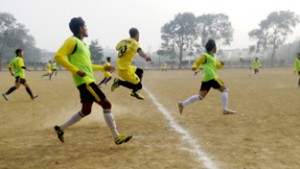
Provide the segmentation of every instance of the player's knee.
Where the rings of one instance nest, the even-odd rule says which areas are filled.
[[[140,77],[143,76],[143,70],[141,68],[137,68],[135,73]]]
[[[81,111],[81,116],[83,117],[89,115],[91,113],[91,109],[86,109]]]
[[[106,99],[102,100],[101,101],[101,105],[103,109],[111,109],[112,106],[110,102]]]

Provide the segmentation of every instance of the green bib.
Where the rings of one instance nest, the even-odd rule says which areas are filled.
[[[217,63],[218,63],[216,58],[211,55],[207,53],[204,53],[205,57],[206,55],[206,59],[205,64],[204,62],[201,66],[202,70],[203,68],[204,74],[201,80],[202,82],[206,82],[213,79],[217,79],[218,77],[217,73],[216,75],[217,67]]]
[[[72,54],[68,56],[68,60],[75,66],[86,73],[86,76],[82,77],[78,76],[77,74],[73,74],[73,79],[75,83],[76,86],[78,86],[85,83],[86,84],[88,84],[92,82],[95,82],[95,79],[93,73],[91,59],[90,53],[89,49],[84,42],[76,37],[73,37],[76,39],[77,43],[75,49],[76,51]]]

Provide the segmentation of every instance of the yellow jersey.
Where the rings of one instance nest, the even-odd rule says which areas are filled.
[[[116,50],[118,51],[117,65],[117,69],[122,70],[126,70],[130,69],[131,64],[133,60],[133,59],[137,53],[137,52],[140,47],[138,43],[135,39],[131,38],[120,41],[116,46]]]

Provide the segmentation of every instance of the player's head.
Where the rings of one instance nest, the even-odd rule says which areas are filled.
[[[130,38],[137,39],[135,40],[139,41],[139,32],[137,28],[131,28],[129,31]]]
[[[16,55],[19,56],[23,56],[23,50],[21,49],[16,49],[15,52]]]
[[[106,57],[107,62],[110,62],[111,60],[111,58],[110,57]]]
[[[84,20],[80,17],[76,17],[72,18],[69,24],[69,27],[73,34],[75,35],[79,35],[83,37],[88,37],[87,30]]]
[[[256,62],[258,59],[258,57],[256,57],[255,60]]]
[[[217,49],[215,41],[213,39],[209,39],[205,46],[206,51],[210,53],[216,53],[216,49]]]

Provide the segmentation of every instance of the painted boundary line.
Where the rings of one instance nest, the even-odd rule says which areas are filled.
[[[201,149],[199,145],[197,145],[197,142],[190,136],[186,130],[179,125],[165,107],[158,102],[155,97],[147,88],[143,87],[144,90],[152,100],[155,105],[156,105],[158,109],[165,117],[168,120],[171,127],[182,136],[182,140],[190,145],[190,146],[192,150],[191,151],[197,155],[198,160],[200,160],[207,169],[218,169],[218,168],[213,162]]]

